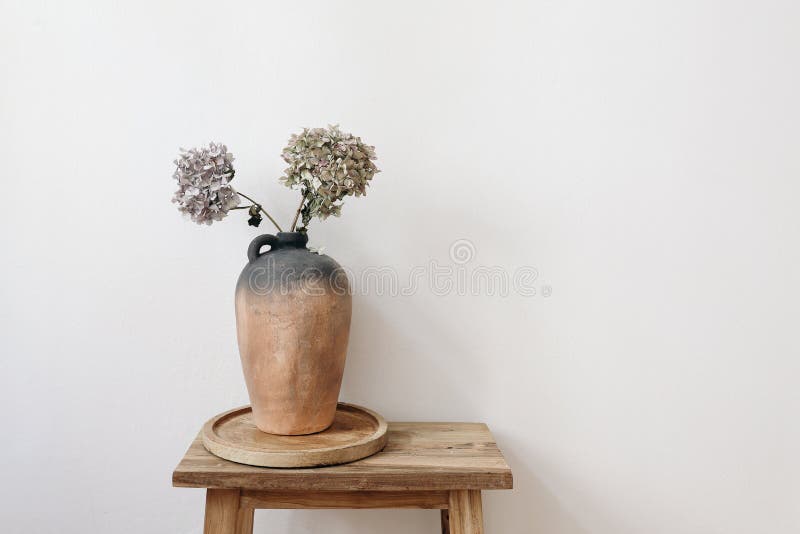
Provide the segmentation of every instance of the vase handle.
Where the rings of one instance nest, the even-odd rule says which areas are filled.
[[[261,255],[260,250],[264,245],[268,245],[272,248],[278,242],[278,238],[274,235],[268,234],[257,236],[250,244],[247,253],[249,262],[253,262]]]

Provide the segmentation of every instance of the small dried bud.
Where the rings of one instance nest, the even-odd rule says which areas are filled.
[[[261,223],[263,219],[260,213],[260,206],[256,205],[251,205],[248,212],[250,216],[247,223],[251,226],[258,227]]]

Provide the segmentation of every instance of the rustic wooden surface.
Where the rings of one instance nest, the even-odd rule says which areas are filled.
[[[252,534],[254,515],[254,509],[240,506],[240,491],[227,489],[208,489],[206,496],[204,534]]]
[[[206,423],[201,433],[204,447],[217,456],[236,462],[255,466],[287,468],[332,465],[350,462],[369,456],[383,449],[387,439],[387,423],[380,415],[362,407],[339,402],[333,424],[326,430],[315,434],[296,436],[273,435],[262,432],[254,425],[252,409],[248,406],[228,411],[213,418]]]
[[[450,534],[449,521],[449,509],[442,509],[440,517],[441,521],[441,530],[442,534]]]
[[[335,509],[406,508],[441,509],[442,534],[484,534],[481,489],[512,489],[512,474],[486,425],[475,423],[389,423],[388,443],[384,451],[352,463],[322,468],[290,469],[262,468],[230,462],[214,456],[203,447],[201,435],[195,440],[173,474],[173,486],[207,488],[205,534],[252,534],[254,508],[310,509],[321,508]]]
[[[448,515],[449,520],[448,522],[449,534],[484,534],[483,526],[482,503],[481,492],[477,490],[458,490],[450,492]]]
[[[291,491],[268,491],[246,490],[241,492],[240,501],[242,507],[257,509],[361,509],[392,508],[430,509],[445,509],[449,507],[449,491],[443,491]]]
[[[204,534],[252,534],[253,528],[254,510],[259,508],[308,509],[333,509],[342,508],[363,509],[386,508],[441,508],[441,534],[484,534],[481,495],[481,490],[462,490],[419,492],[397,492],[363,491],[337,492],[330,491],[312,492],[291,491],[271,492],[250,490],[218,489],[207,489]]]
[[[200,436],[194,441],[173,474],[173,486],[180,487],[223,488],[250,490],[353,491],[415,491],[512,489],[512,474],[486,425],[479,423],[388,423],[388,443],[383,451],[364,459],[347,464],[320,468],[286,469],[256,467],[234,463],[215,456],[204,448]]]
[[[249,525],[241,525],[242,521],[246,516],[239,507],[239,492],[236,490],[213,490],[207,492],[206,499],[204,528],[204,532],[218,534],[238,534],[246,532],[248,527],[252,530],[252,519]]]

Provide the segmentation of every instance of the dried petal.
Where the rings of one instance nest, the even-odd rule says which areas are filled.
[[[282,150],[282,157],[289,165],[280,181],[289,188],[300,187],[308,199],[302,211],[304,225],[307,225],[312,217],[323,219],[331,215],[337,216],[341,213],[342,199],[347,196],[361,196],[365,194],[368,183],[379,170],[372,161],[376,159],[374,147],[364,144],[360,138],[340,130],[338,126],[329,126],[325,128],[304,129],[302,133],[290,135],[289,144]]]
[[[207,147],[198,147],[187,150],[181,148],[179,157],[174,161],[176,169],[173,175],[180,187],[175,193],[172,201],[178,205],[178,209],[199,224],[210,224],[223,219],[231,209],[239,205],[239,196],[229,184],[235,173],[232,163],[234,158],[225,145],[211,142]]]

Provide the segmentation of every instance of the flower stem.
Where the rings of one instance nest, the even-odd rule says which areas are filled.
[[[301,213],[303,205],[305,201],[306,200],[305,195],[301,194],[301,199],[300,204],[298,208],[292,223],[290,231],[293,232],[295,231],[298,219]]]
[[[253,205],[257,206],[260,211],[272,222],[279,232],[283,231],[276,221],[272,217],[259,203],[253,200],[253,199],[242,193],[237,191],[237,194],[250,201]]]

